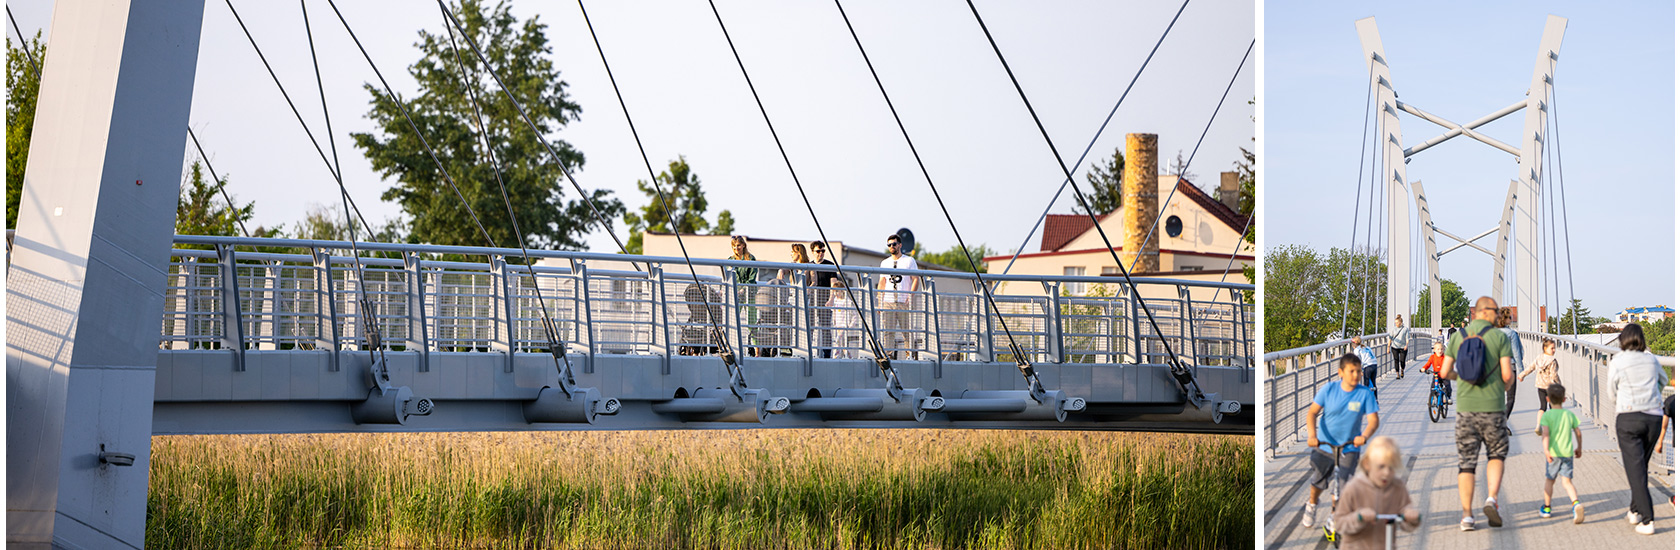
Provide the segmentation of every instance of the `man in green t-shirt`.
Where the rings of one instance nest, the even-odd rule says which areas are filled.
[[[1442,370],[1442,378],[1459,381],[1456,385],[1458,411],[1455,430],[1459,460],[1458,486],[1463,514],[1460,525],[1462,531],[1473,531],[1475,523],[1471,506],[1475,490],[1476,462],[1483,446],[1487,449],[1488,470],[1487,481],[1487,497],[1483,509],[1491,527],[1500,527],[1504,524],[1499,514],[1497,499],[1503,472],[1503,462],[1509,449],[1509,436],[1505,428],[1505,387],[1514,381],[1511,344],[1505,333],[1492,325],[1499,314],[1499,306],[1494,299],[1485,296],[1478,299],[1471,313],[1473,319],[1466,328],[1449,338]],[[1486,351],[1483,360],[1485,368],[1492,369],[1482,384],[1476,385],[1460,379],[1455,367],[1459,347],[1464,339],[1479,333]]]

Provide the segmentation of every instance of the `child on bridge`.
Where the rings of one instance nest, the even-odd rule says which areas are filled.
[[[1539,517],[1548,518],[1552,516],[1552,496],[1554,484],[1560,477],[1565,490],[1572,500],[1574,523],[1579,524],[1585,520],[1584,506],[1579,502],[1578,492],[1572,481],[1574,459],[1581,457],[1579,420],[1572,412],[1562,407],[1566,397],[1566,389],[1562,385],[1554,383],[1547,387],[1544,394],[1553,407],[1542,414],[1538,430],[1545,441],[1547,462],[1545,472],[1546,479],[1543,490],[1543,504]]]
[[[1332,475],[1344,482],[1351,477],[1359,459],[1360,449],[1378,428],[1378,403],[1374,392],[1369,386],[1362,384],[1363,373],[1361,357],[1350,353],[1338,358],[1339,378],[1324,385],[1317,393],[1307,412],[1308,443],[1311,448],[1310,463],[1314,471],[1310,476],[1309,501],[1304,510],[1301,526],[1311,528],[1316,522],[1316,510],[1319,498],[1328,486]],[[1341,447],[1342,453],[1339,462],[1335,456],[1333,447]]]
[[[1337,533],[1345,536],[1340,547],[1345,550],[1379,549],[1384,547],[1385,531],[1378,519],[1378,515],[1399,515],[1402,519],[1400,526],[1408,531],[1415,530],[1420,523],[1419,510],[1413,505],[1404,481],[1398,477],[1401,456],[1394,439],[1383,435],[1372,440],[1360,464],[1360,471],[1347,485],[1342,500],[1333,517]]]

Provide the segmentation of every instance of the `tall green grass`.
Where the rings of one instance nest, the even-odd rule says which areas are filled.
[[[276,436],[175,436],[154,438],[147,524],[147,545],[160,548],[338,547],[596,548],[607,547],[776,548],[1252,548],[1254,480],[1252,438],[1236,436],[940,430],[744,430],[479,434],[355,434]]]

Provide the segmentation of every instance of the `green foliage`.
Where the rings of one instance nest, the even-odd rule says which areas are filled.
[[[1239,185],[1239,200],[1238,215],[1246,220],[1253,215],[1255,207],[1255,188],[1256,180],[1254,168],[1255,164],[1255,153],[1247,148],[1240,148],[1242,159],[1235,163],[1237,168]],[[1249,223],[1243,238],[1250,246],[1255,244],[1257,224]],[[1251,264],[1243,267],[1243,273],[1249,284],[1255,284],[1256,267]],[[1244,291],[1245,302],[1254,303],[1254,292]]]
[[[1585,307],[1580,299],[1573,299],[1570,306],[1561,318],[1555,315],[1549,316],[1548,323],[1548,332],[1554,334],[1592,334],[1595,326],[1609,320],[1592,316],[1590,311]]]
[[[1469,299],[1460,285],[1449,279],[1442,279],[1442,319],[1443,327],[1450,326],[1458,326],[1464,324],[1469,314]],[[1420,293],[1416,313],[1410,321],[1410,327],[1428,327],[1433,323],[1430,293],[1434,290],[1424,285]]]
[[[630,254],[643,254],[643,232],[690,234],[701,234],[709,231],[714,235],[727,235],[733,233],[734,221],[732,213],[726,209],[720,212],[715,226],[705,219],[708,203],[697,175],[693,173],[685,157],[679,155],[678,159],[670,162],[667,170],[656,176],[657,190],[644,180],[637,180],[637,187],[649,200],[638,212],[627,212],[622,216],[630,231],[626,248]],[[662,189],[672,211],[667,209],[658,196]],[[677,227],[670,226],[673,219]]]
[[[529,247],[577,249],[596,222],[585,200],[566,200],[561,166],[555,165],[541,142],[577,118],[581,108],[569,99],[560,72],[549,58],[552,51],[545,35],[546,26],[533,17],[520,23],[504,1],[487,11],[478,0],[463,0],[456,12],[469,37],[483,50],[492,70],[500,75],[543,135],[534,135],[466,44],[456,36],[460,65],[447,35],[420,31],[417,45],[423,57],[408,69],[420,86],[420,94],[404,102],[420,130],[417,136],[395,102],[371,83],[365,86],[371,97],[368,116],[379,129],[374,133],[352,133],[355,142],[383,178],[397,180],[380,198],[401,204],[414,238],[422,242],[451,245],[485,245],[484,237],[419,141],[424,135],[497,245],[514,247],[518,242],[489,157],[483,150],[469,91],[478,95],[489,130],[488,142],[501,166],[507,193]],[[595,190],[590,197],[609,220],[622,214],[625,207],[605,190]],[[584,164],[584,155],[563,140],[548,141],[574,173]]]
[[[1665,355],[1670,356],[1674,355],[1674,339],[1675,319],[1671,316],[1656,322],[1639,321],[1645,335],[1647,346],[1652,353],[1659,355]]]
[[[1094,163],[1086,177],[1091,189],[1086,195],[1087,202],[1098,216],[1105,215],[1123,206],[1124,201],[1123,186],[1123,177],[1125,165],[1124,152],[1117,147],[1106,163]],[[1073,207],[1074,214],[1086,214],[1085,210],[1077,205]]]
[[[201,162],[195,161],[190,165],[187,181],[181,185],[176,218],[176,234],[185,235],[241,236],[239,224],[251,219],[254,214],[254,203],[247,203],[243,206],[229,205],[221,196],[216,185],[205,179]]]
[[[38,96],[39,76],[28,57],[22,48],[14,48],[8,38],[6,54],[6,114],[7,118],[6,201],[7,208],[6,227],[15,229],[31,139]],[[45,57],[45,47],[40,40],[40,31],[30,40],[29,51],[37,56],[36,63]]]
[[[921,243],[917,243],[916,250],[913,255],[918,262],[935,264],[966,272],[972,272],[977,266],[980,273],[985,273],[987,268],[982,259],[998,253],[981,243],[969,249],[965,255],[961,245],[954,245],[945,251],[937,253],[929,253],[924,250]]]
[[[1385,330],[1386,266],[1372,253],[1349,254],[1348,250],[1333,248],[1325,255],[1301,245],[1286,245],[1272,248],[1266,254],[1263,262],[1267,280],[1264,290],[1266,352],[1313,345],[1339,338]]]

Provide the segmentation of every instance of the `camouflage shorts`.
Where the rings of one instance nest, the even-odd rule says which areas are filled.
[[[1459,457],[1459,473],[1474,473],[1480,452],[1485,444],[1487,460],[1502,460],[1506,458],[1509,446],[1509,435],[1505,430],[1506,416],[1501,412],[1465,412],[1459,411],[1457,415],[1455,435]]]

